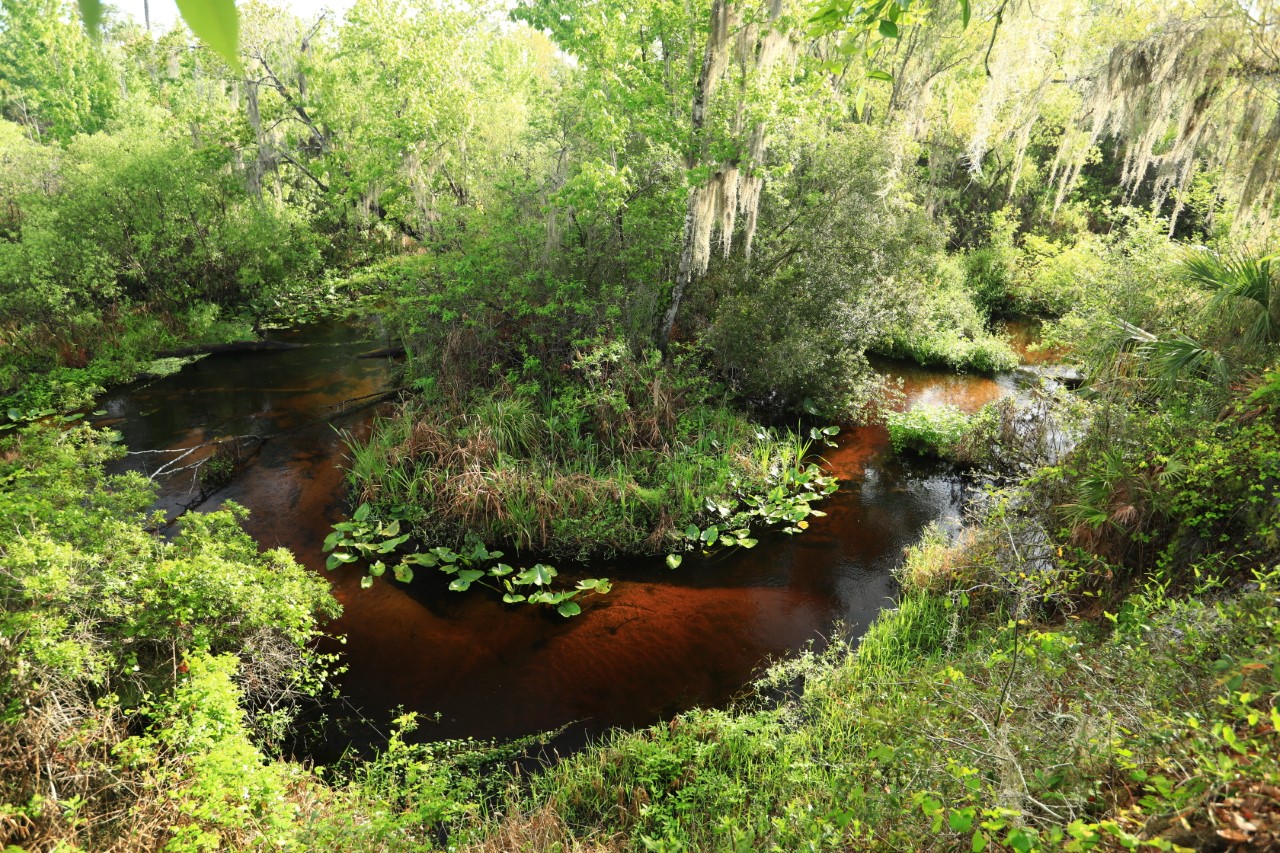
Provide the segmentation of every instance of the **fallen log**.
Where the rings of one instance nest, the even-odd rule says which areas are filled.
[[[161,358],[186,357],[196,355],[222,353],[255,352],[265,352],[284,351],[302,348],[304,344],[267,340],[250,340],[234,342],[198,345],[160,352],[156,357]]]
[[[355,357],[359,359],[388,358],[393,358],[405,355],[406,351],[405,346],[392,346],[362,353]]]

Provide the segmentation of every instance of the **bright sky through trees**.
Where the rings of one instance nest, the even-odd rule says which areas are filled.
[[[179,18],[174,0],[115,0],[111,5],[141,23],[145,20],[144,2],[150,5],[150,17],[153,29],[168,30]],[[289,0],[283,4],[304,19],[313,17],[326,10],[340,16],[352,5],[353,0]]]

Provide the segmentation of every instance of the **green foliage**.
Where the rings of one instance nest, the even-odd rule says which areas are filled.
[[[0,333],[7,345],[0,360],[0,391],[13,392],[23,386],[23,398],[8,404],[26,410],[62,405],[60,386],[72,385],[88,390],[133,377],[165,347],[191,340],[226,340],[247,330],[219,319],[221,309],[250,310],[284,280],[306,274],[318,257],[295,216],[256,204],[225,171],[226,153],[196,146],[152,123],[75,138],[61,154],[57,170],[39,187],[13,189],[22,214],[6,240],[0,240]]]
[[[390,564],[395,579],[405,583],[413,581],[415,567],[435,568],[453,578],[448,587],[451,591],[466,592],[474,583],[503,591],[503,602],[510,604],[525,602],[553,606],[566,618],[581,613],[581,604],[573,600],[584,593],[607,594],[612,588],[607,578],[584,578],[577,581],[576,588],[555,590],[550,587],[558,572],[553,567],[539,563],[521,571],[500,561],[504,552],[488,550],[481,541],[469,535],[461,551],[441,546],[400,555],[399,561]],[[335,524],[332,532],[326,537],[323,548],[330,553],[325,565],[330,571],[346,564],[364,563],[367,573],[362,579],[362,587],[369,588],[376,577],[383,577],[395,552],[410,538],[409,534],[400,534],[400,521],[395,519],[387,523],[372,517],[372,506],[361,503],[350,520]]]
[[[252,741],[245,717],[242,692],[234,680],[242,664],[238,656],[197,654],[185,659],[186,674],[164,706],[154,712],[158,718],[151,735],[126,741],[119,750],[137,756],[150,749],[161,748],[180,758],[157,775],[180,816],[165,849],[185,853],[265,846],[281,849],[295,848],[300,806],[289,798],[291,786],[304,778],[302,769],[282,762],[269,763]]]
[[[1019,360],[1006,339],[987,331],[987,321],[966,285],[959,261],[953,258],[938,258],[933,269],[923,276],[912,310],[897,322],[887,327],[874,345],[874,350],[886,355],[908,359],[923,365],[943,365],[956,369],[991,373],[1012,370]]]
[[[1018,226],[1007,209],[992,214],[988,244],[968,251],[962,257],[967,285],[979,310],[989,317],[998,316],[1011,311],[1011,290],[1018,253],[1012,241]]]
[[[953,405],[939,404],[935,405],[916,405],[903,412],[889,412],[886,416],[886,424],[894,450],[900,453],[907,450],[946,457],[952,453],[971,430],[973,417]]]
[[[902,142],[886,132],[862,126],[837,126],[817,138],[797,143],[793,176],[778,190],[767,193],[762,204],[760,233],[753,250],[756,260],[742,268],[730,263],[710,276],[716,299],[704,293],[693,293],[685,313],[693,325],[707,324],[700,341],[715,366],[740,396],[761,408],[797,412],[807,411],[846,421],[858,419],[881,390],[862,353],[875,346],[886,326],[913,323],[920,309],[914,282],[927,276],[941,247],[942,233],[915,200],[915,185],[894,167],[894,147]],[[776,238],[767,230],[776,221],[786,225]],[[948,326],[952,318],[943,318],[936,325]]]
[[[1234,330],[1242,330],[1243,345],[1260,348],[1280,341],[1280,290],[1274,287],[1275,272],[1271,269],[1274,256],[1254,257],[1241,255],[1223,256],[1207,251],[1188,254],[1181,262],[1181,274],[1189,280],[1211,290],[1213,295],[1206,308],[1226,315]]]
[[[29,427],[0,437],[0,524],[14,532],[0,548],[0,634],[5,675],[0,683],[6,715],[0,746],[0,798],[23,815],[26,832],[105,848],[118,834],[174,840],[190,849],[210,849],[254,831],[276,838],[292,814],[278,798],[286,771],[261,767],[260,749],[275,749],[287,738],[295,712],[320,691],[330,659],[314,650],[321,620],[339,612],[324,583],[282,550],[261,552],[240,526],[245,512],[235,506],[183,518],[176,536],[162,540],[156,529],[163,520],[143,515],[153,496],[152,485],[138,475],[106,476],[101,466],[119,452],[103,435],[86,428]],[[49,778],[28,773],[26,761],[56,747],[67,756]],[[79,812],[43,804],[50,782],[66,803],[80,801]],[[142,739],[128,739],[130,727],[152,731]],[[153,792],[138,801],[137,790]],[[169,790],[172,801],[156,800]]]
[[[47,137],[64,143],[76,134],[98,132],[116,112],[120,96],[110,59],[91,41],[64,0],[15,0],[5,3],[0,12],[0,107],[3,117],[22,125],[36,141]]]
[[[234,72],[244,72],[239,57],[239,19],[234,0],[176,0],[180,13],[194,35],[220,56]],[[95,2],[95,0],[81,0],[82,4]]]

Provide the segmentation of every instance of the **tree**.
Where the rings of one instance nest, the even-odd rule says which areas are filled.
[[[4,117],[23,126],[34,139],[66,140],[76,133],[93,132],[102,128],[116,108],[118,86],[112,76],[109,60],[94,46],[74,19],[71,7],[60,0],[7,0],[0,7],[0,104]]]

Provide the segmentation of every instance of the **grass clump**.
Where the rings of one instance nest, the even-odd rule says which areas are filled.
[[[793,435],[760,427],[737,412],[685,364],[667,365],[655,351],[637,357],[620,344],[580,352],[565,370],[572,375],[554,385],[505,383],[456,395],[435,394],[409,403],[393,417],[378,421],[368,442],[352,447],[351,481],[359,500],[375,507],[380,515],[406,520],[423,541],[460,545],[469,534],[488,544],[557,557],[580,558],[628,553],[659,553],[679,543],[685,527],[709,519],[724,523],[717,509],[782,486],[784,490],[803,489],[785,474],[805,461],[809,444]]]

